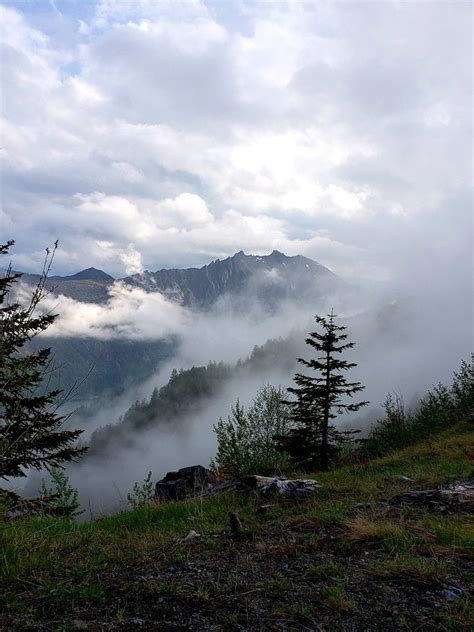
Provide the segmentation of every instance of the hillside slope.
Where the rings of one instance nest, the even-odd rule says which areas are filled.
[[[1,598],[3,630],[210,630],[468,630],[474,625],[472,603],[474,536],[472,516],[468,511],[438,511],[425,507],[386,502],[406,490],[427,488],[472,477],[474,458],[474,433],[464,424],[459,425],[421,444],[368,463],[352,464],[315,477],[321,482],[321,489],[312,500],[284,502],[276,500],[263,511],[257,498],[227,494],[200,500],[145,507],[80,525],[44,518],[6,523],[2,527]],[[238,540],[227,536],[228,511],[237,511],[244,522],[244,535]],[[194,546],[185,546],[181,540],[191,528],[203,536]]]

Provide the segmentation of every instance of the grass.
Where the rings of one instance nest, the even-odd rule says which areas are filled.
[[[337,612],[341,611],[348,612],[355,612],[357,608],[356,604],[350,599],[347,596],[343,587],[339,586],[330,586],[323,589],[320,594],[320,599],[323,606]]]
[[[430,580],[440,582],[445,579],[449,571],[449,561],[445,559],[429,558],[406,554],[402,555],[395,554],[393,557],[379,561],[371,566],[370,570],[375,576],[382,577],[394,577],[405,576],[423,580]]]
[[[317,579],[326,579],[336,581],[336,582],[345,581],[347,574],[347,570],[342,564],[331,561],[327,561],[319,565],[311,565],[308,569],[308,576]]]
[[[214,608],[219,621],[244,626],[258,612],[267,613],[270,619],[277,605],[289,618],[289,627],[300,621],[310,628],[332,612],[348,618],[360,629],[367,629],[366,610],[385,613],[384,594],[376,592],[381,580],[399,590],[406,578],[435,587],[451,581],[472,584],[468,563],[474,552],[474,525],[471,517],[463,514],[441,515],[422,508],[390,507],[380,504],[409,488],[430,487],[473,475],[474,435],[461,425],[417,445],[367,463],[353,463],[329,472],[315,475],[322,485],[316,496],[306,501],[276,502],[262,515],[258,511],[258,497],[227,494],[205,498],[197,509],[195,501],[145,506],[83,524],[44,517],[0,522],[0,606],[11,629],[26,629],[25,620],[47,621],[52,629],[65,629],[82,612],[89,610],[113,626],[125,625],[136,611],[149,613],[158,596],[167,604],[178,599],[182,612],[189,601],[188,617],[198,617],[202,609]],[[469,597],[465,593],[458,603],[446,603],[438,613],[433,605],[432,629],[461,630],[470,620]],[[228,511],[237,511],[245,524],[245,538],[238,542],[223,536],[228,529]],[[180,543],[191,528],[203,535],[201,543],[190,548]],[[413,605],[399,615],[414,625]],[[362,588],[373,585],[366,593],[375,595],[368,606]],[[194,628],[205,627],[206,621],[195,619]],[[412,483],[399,477],[411,477]],[[411,599],[409,593],[399,599]],[[432,597],[439,605],[441,597]]]
[[[280,573],[277,573],[275,576],[265,581],[262,586],[262,590],[265,594],[271,598],[279,599],[286,593],[291,589],[291,581]]]

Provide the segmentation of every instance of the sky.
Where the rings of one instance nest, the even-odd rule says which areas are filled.
[[[344,277],[376,283],[402,283],[411,292],[422,284],[469,295],[472,258],[472,11],[471,2],[238,2],[163,2],[156,0],[81,0],[9,0],[1,4],[2,166],[2,204],[0,222],[1,240],[14,239],[13,266],[24,271],[39,271],[45,247],[60,239],[53,274],[69,274],[92,265],[119,277],[149,269],[201,265],[243,249],[246,253],[267,254],[274,249],[313,258]]]

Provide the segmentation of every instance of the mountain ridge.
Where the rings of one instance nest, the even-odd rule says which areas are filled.
[[[233,315],[251,313],[254,309],[263,317],[274,313],[287,301],[294,303],[299,309],[312,311],[319,298],[330,292],[344,287],[344,282],[321,264],[300,255],[290,257],[275,250],[267,256],[246,255],[242,250],[223,260],[214,260],[200,268],[166,269],[134,275],[116,280],[131,288],[138,288],[147,292],[159,292],[168,299],[196,312],[219,311],[223,308]],[[135,341],[132,345],[121,339],[97,340],[91,328],[90,335],[63,337],[58,338],[43,336],[39,342],[52,347],[61,370],[61,386],[67,388],[79,383],[76,396],[82,398],[91,394],[120,392],[138,379],[143,380],[153,373],[157,366],[172,355],[178,340]],[[48,291],[86,303],[106,306],[111,298],[110,290],[115,282],[110,275],[94,268],[88,268],[73,275],[49,278],[46,287]],[[39,275],[24,275],[23,279],[33,285],[38,281]]]
[[[319,296],[326,291],[341,286],[342,280],[325,266],[316,261],[301,255],[289,256],[275,249],[268,255],[252,255],[241,250],[223,260],[218,258],[200,267],[176,268],[164,268],[154,271],[145,271],[117,279],[102,270],[92,267],[80,271],[72,275],[48,277],[46,288],[56,294],[61,294],[80,301],[90,303],[106,303],[109,297],[109,288],[115,281],[150,292],[160,292],[167,298],[184,306],[207,310],[220,298],[230,295],[242,298],[244,294],[268,306],[275,307],[279,301],[289,298],[293,299]],[[34,285],[39,279],[39,275],[23,274],[23,280]]]
[[[208,307],[225,294],[240,295],[246,290],[258,298],[271,304],[286,297],[295,298],[313,293],[319,294],[333,285],[339,285],[340,278],[323,265],[302,255],[288,256],[276,250],[269,255],[246,255],[242,250],[222,260],[216,259],[199,268],[163,269],[153,272],[147,271],[126,277],[122,281],[128,285],[142,288],[148,291],[159,291],[169,298],[187,306],[202,308]]]

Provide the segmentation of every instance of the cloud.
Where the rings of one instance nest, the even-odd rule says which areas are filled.
[[[213,217],[208,208],[206,203],[199,195],[188,193],[182,193],[174,199],[166,199],[160,202],[156,205],[156,209],[160,216],[160,220],[163,218],[168,221],[169,225],[174,225],[177,219],[185,225],[202,225],[213,221]]]
[[[63,295],[46,295],[41,302],[41,310],[59,314],[59,318],[48,328],[47,337],[89,337],[105,340],[115,339],[138,340],[156,340],[179,334],[187,325],[189,314],[177,304],[168,300],[159,293],[148,293],[138,288],[132,288],[116,281],[109,291],[110,298],[106,304],[83,303]],[[31,295],[28,286],[22,287],[19,294],[20,300]]]
[[[441,266],[433,241],[424,239],[427,230],[451,236],[442,267],[462,268],[469,264],[470,250],[463,237],[469,226],[471,104],[469,6],[388,2],[347,5],[335,3],[234,4],[223,7],[203,3],[121,2],[106,1],[75,7],[61,4],[61,14],[29,11],[29,5],[2,7],[4,100],[2,130],[4,226],[18,240],[16,265],[36,269],[40,263],[42,249],[58,237],[64,252],[58,253],[56,273],[69,273],[94,264],[118,276],[134,269],[203,264],[241,249],[261,253],[276,248],[292,254],[303,253],[345,275],[409,280],[423,270],[426,258]],[[453,213],[458,219],[457,228],[452,226]],[[129,268],[132,249],[136,262]]]
[[[126,252],[120,253],[120,259],[124,265],[125,269],[127,275],[131,275],[140,273],[144,271],[141,254],[131,246],[130,244]]]

